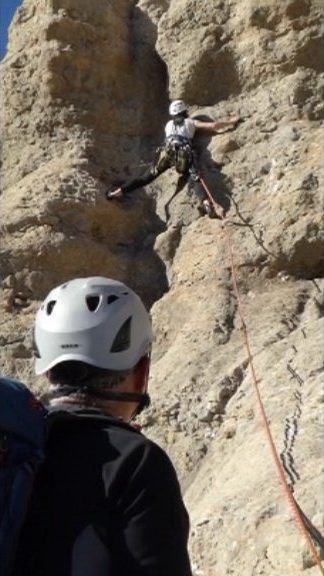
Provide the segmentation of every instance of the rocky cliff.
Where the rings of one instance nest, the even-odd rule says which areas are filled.
[[[276,447],[295,498],[314,526],[323,533],[323,288],[324,258],[323,209],[323,9],[320,0],[138,0],[25,0],[15,15],[10,29],[8,51],[1,64],[2,131],[1,198],[1,303],[2,307],[1,360],[2,370],[23,378],[36,388],[43,385],[34,378],[30,335],[38,303],[50,288],[71,277],[97,274],[117,277],[139,292],[151,309],[156,335],[151,383],[153,406],[143,418],[144,432],[164,446],[176,464],[191,519],[191,555],[195,575],[214,576],[314,576],[320,571],[295,521],[279,481],[263,424],[244,336],[247,332],[258,387]],[[215,119],[239,112],[244,120],[235,131],[196,141],[205,182],[227,214],[226,223],[199,215],[197,198],[189,185],[177,186],[177,176],[172,170],[122,203],[107,203],[103,191],[142,172],[151,160],[154,147],[161,143],[170,98],[184,97],[193,116]],[[235,293],[231,268],[233,254],[239,303]]]

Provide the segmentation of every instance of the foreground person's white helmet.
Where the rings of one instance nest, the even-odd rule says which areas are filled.
[[[67,361],[80,361],[100,368],[114,370],[127,370],[133,368],[141,358],[149,351],[153,336],[150,317],[139,297],[123,283],[103,277],[91,277],[71,280],[52,290],[45,299],[36,316],[34,335],[36,361],[35,368],[36,374],[43,374],[59,363]]]
[[[182,113],[187,111],[187,107],[183,100],[178,100],[180,99],[172,101],[169,107],[169,112],[170,116],[175,116]]]

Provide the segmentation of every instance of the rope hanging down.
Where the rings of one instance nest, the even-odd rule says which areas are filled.
[[[324,569],[320,558],[304,523],[301,511],[294,498],[291,490],[287,482],[283,468],[273,440],[258,385],[246,326],[244,319],[243,308],[237,284],[233,249],[233,245],[229,228],[226,225],[226,217],[224,216],[222,207],[215,201],[204,180],[200,176],[200,181],[216,213],[222,220],[224,227],[227,243],[229,255],[233,287],[237,302],[238,310],[240,318],[251,371],[253,383],[262,417],[262,421],[275,465],[275,467],[285,495],[292,510],[296,523],[307,542],[309,549],[322,575],[324,576]]]

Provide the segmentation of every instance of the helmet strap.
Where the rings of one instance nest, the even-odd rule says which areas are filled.
[[[148,393],[126,392],[120,392],[112,390],[105,390],[98,388],[89,388],[86,390],[92,397],[109,400],[115,402],[138,402],[138,405],[130,419],[130,421],[140,414],[143,410],[149,406],[151,401]]]
[[[147,393],[127,392],[120,392],[112,390],[104,390],[98,387],[93,387],[89,388],[85,387],[82,391],[88,393],[92,396],[105,399],[114,401],[131,402],[143,402],[143,398],[145,398],[145,405],[149,405],[150,401],[150,397]]]

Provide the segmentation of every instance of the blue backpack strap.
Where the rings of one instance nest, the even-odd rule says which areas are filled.
[[[38,467],[43,460],[47,434],[46,425],[46,418],[47,410],[35,397],[33,393],[21,382],[8,378],[0,377],[0,559],[0,576],[9,576],[11,572],[21,527],[24,520]]]
[[[21,382],[8,378],[0,377],[0,428],[7,431],[29,443],[36,448],[42,444],[44,439],[44,426],[43,419],[47,412],[46,408],[38,401],[30,389]]]

